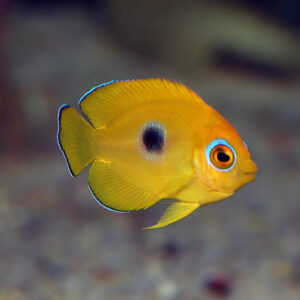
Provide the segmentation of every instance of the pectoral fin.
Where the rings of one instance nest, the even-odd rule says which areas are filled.
[[[145,229],[155,229],[164,227],[172,223],[176,222],[190,214],[200,206],[198,203],[193,203],[177,201],[169,206],[157,224],[153,226],[144,228]]]

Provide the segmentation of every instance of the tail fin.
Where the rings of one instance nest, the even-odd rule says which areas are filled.
[[[64,156],[72,176],[76,176],[81,173],[83,169],[89,165],[95,158],[93,145],[94,143],[94,133],[95,131],[91,125],[79,114],[77,110],[67,105],[64,105],[60,107],[58,114],[58,129],[57,138],[58,144]]]

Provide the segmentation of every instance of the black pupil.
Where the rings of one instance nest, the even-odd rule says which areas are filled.
[[[160,128],[150,127],[146,129],[143,134],[143,142],[145,146],[147,151],[152,152],[159,152],[163,149],[164,141],[164,137],[163,132]]]
[[[224,152],[219,152],[217,155],[218,160],[221,162],[228,162],[230,160],[230,156]]]

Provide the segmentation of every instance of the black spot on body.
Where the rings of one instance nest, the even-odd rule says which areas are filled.
[[[143,139],[143,143],[145,147],[148,152],[161,152],[163,148],[164,144],[164,133],[162,129],[162,128],[157,127],[153,126],[148,126],[150,127],[146,128],[144,132],[142,137]]]
[[[219,152],[217,155],[218,160],[221,162],[228,162],[230,159],[229,155],[223,152]]]

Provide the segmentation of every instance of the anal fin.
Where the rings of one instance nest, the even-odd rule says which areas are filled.
[[[176,201],[176,202],[171,204],[164,213],[157,224],[153,226],[144,228],[145,229],[156,229],[164,227],[172,223],[176,222],[190,214],[200,206],[200,204],[196,203],[184,202],[180,201]]]
[[[128,177],[135,179],[133,176],[129,176],[124,169],[112,162],[96,159],[92,165],[89,172],[88,181],[90,189],[93,195],[100,204],[110,210],[121,211],[125,212],[144,209],[152,205],[160,199],[152,192],[143,188],[143,182],[137,178],[135,181],[129,179]]]

